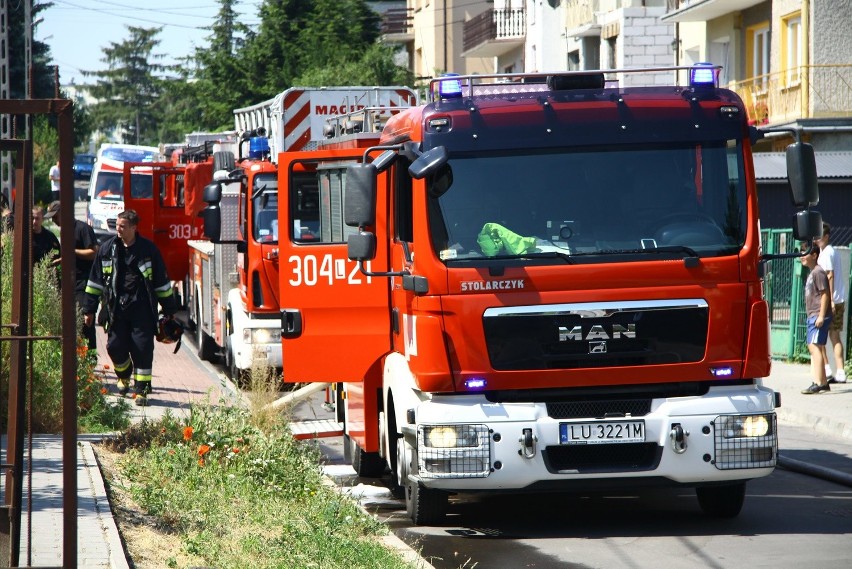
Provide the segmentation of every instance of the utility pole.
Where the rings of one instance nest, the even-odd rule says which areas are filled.
[[[10,99],[9,80],[9,68],[10,64],[9,49],[8,25],[1,25],[0,30],[0,99]],[[12,163],[11,154],[3,151],[0,155],[0,191],[7,197],[11,206]],[[11,115],[3,113],[0,117],[0,139],[7,140],[12,139]],[[0,0],[0,22],[9,22],[7,0]]]

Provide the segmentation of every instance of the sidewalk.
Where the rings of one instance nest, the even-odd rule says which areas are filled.
[[[781,433],[780,454],[783,459],[787,456],[783,430],[787,426],[802,426],[810,428],[816,436],[823,435],[838,437],[852,443],[852,383],[832,386],[832,392],[818,395],[803,395],[799,392],[811,383],[807,365],[773,362],[771,377],[764,381],[767,386],[781,393],[781,406],[777,411]],[[122,569],[129,567],[104,488],[103,480],[90,443],[101,439],[100,435],[80,435],[78,439],[78,567]],[[155,420],[168,410],[177,415],[186,412],[190,403],[198,400],[217,402],[220,396],[227,398],[236,397],[227,380],[197,360],[192,342],[187,342],[177,354],[172,354],[174,345],[157,344],[155,352],[154,377],[154,391],[148,408],[133,407],[134,421],[145,417]],[[32,566],[62,566],[62,451],[61,436],[36,437],[33,442],[33,463]],[[788,442],[798,449],[788,453],[816,462],[818,467],[823,467],[846,477],[852,476],[852,450],[844,451],[846,444],[837,446],[841,454],[809,451],[800,441]],[[27,505],[25,501],[22,520],[21,565],[27,565]],[[102,343],[104,339],[99,329],[99,352],[102,356],[101,364],[109,364]],[[114,376],[108,369],[110,390],[116,391]]]
[[[155,343],[152,390],[148,407],[136,407],[130,398],[125,399],[131,404],[132,421],[137,422],[145,418],[155,421],[168,412],[179,417],[188,414],[190,403],[198,402],[218,403],[221,398],[231,402],[240,396],[226,378],[198,360],[193,342],[184,342],[177,353],[173,353],[175,344]],[[129,567],[107,497],[102,477],[91,443],[100,441],[104,435],[78,435],[77,470],[78,509],[77,518],[78,567],[124,569]],[[46,435],[33,438],[32,515],[31,565],[35,567],[57,567],[62,565],[63,497],[62,435]],[[104,382],[113,397],[118,397],[115,375],[107,355],[103,330],[98,328],[98,372],[104,374]],[[25,481],[21,535],[20,566],[28,565],[27,485]]]

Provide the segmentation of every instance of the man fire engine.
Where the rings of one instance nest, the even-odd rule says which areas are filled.
[[[429,103],[392,116],[371,144],[341,136],[333,146],[279,155],[279,223],[278,248],[285,381],[336,384],[338,416],[353,466],[360,475],[380,475],[388,466],[415,524],[437,523],[444,517],[452,493],[512,491],[575,491],[659,484],[694,487],[702,510],[714,516],[737,516],[743,504],[747,480],[771,474],[777,459],[776,394],[761,382],[770,372],[768,311],[760,282],[766,256],[761,256],[752,146],[763,134],[749,125],[741,98],[717,85],[718,67],[703,64],[692,68],[579,72],[551,75],[447,77],[431,81]],[[796,205],[795,236],[806,241],[819,233],[813,148],[798,141],[788,148],[788,171]],[[318,228],[312,241],[301,240],[297,196],[318,193]],[[660,86],[660,79],[689,73],[687,84]]]

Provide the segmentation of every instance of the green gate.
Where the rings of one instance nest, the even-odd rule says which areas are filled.
[[[769,308],[771,350],[773,358],[789,359],[798,354],[808,355],[804,343],[806,332],[806,320],[804,315],[803,280],[803,268],[800,261],[795,258],[769,260],[767,267],[767,273],[764,281],[765,295]],[[761,232],[763,251],[768,254],[791,253],[797,250],[798,242],[794,240],[791,230],[779,229],[766,229]]]

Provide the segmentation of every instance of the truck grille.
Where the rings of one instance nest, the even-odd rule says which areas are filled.
[[[491,365],[496,370],[535,370],[638,366],[698,362],[704,358],[709,318],[709,307],[703,299],[607,302],[490,308],[484,312],[483,325]]]
[[[630,443],[626,444],[578,445],[547,446],[542,453],[546,467],[550,473],[568,472],[585,473],[600,473],[631,472],[653,470],[658,466],[662,455],[662,448],[654,443]]]
[[[622,400],[577,401],[549,402],[546,405],[549,417],[556,419],[599,418],[625,416],[630,415],[635,417],[644,416],[650,412],[651,404],[651,399],[628,399]]]

